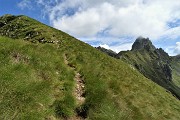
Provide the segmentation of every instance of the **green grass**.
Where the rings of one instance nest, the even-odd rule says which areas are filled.
[[[0,88],[1,92],[0,97],[0,119],[13,119],[14,116],[17,119],[26,119],[26,118],[34,120],[35,119],[41,119],[46,117],[57,116],[55,115],[64,116],[68,116],[74,114],[73,112],[74,106],[75,108],[74,98],[72,95],[74,73],[70,70],[63,64],[64,62],[62,56],[58,55],[57,51],[55,51],[55,47],[47,44],[41,45],[42,44],[37,45],[18,40],[15,41],[10,39],[1,37],[0,40],[0,55],[1,60],[0,65],[0,83],[1,87]],[[60,103],[64,104],[60,107],[62,108],[58,108]],[[61,113],[58,112],[58,109],[61,109]]]
[[[113,120],[120,119],[168,119],[165,117],[170,116],[171,119],[177,119],[173,117],[174,115],[180,117],[178,114],[179,108],[179,101],[168,93],[165,90],[154,83],[147,79],[137,71],[133,69],[127,64],[121,61],[105,55],[91,47],[87,46],[83,43],[77,41],[77,47],[70,43],[68,46],[68,40],[67,44],[69,49],[67,51],[69,60],[84,77],[85,78],[86,92],[86,105],[89,106],[89,119],[115,119]],[[170,112],[172,111],[170,110],[177,111],[177,113]],[[169,105],[165,104],[169,102]],[[170,107],[175,106],[172,108]]]
[[[172,70],[173,75],[172,73],[172,75],[174,83],[179,87],[180,87],[180,61],[178,57],[176,58],[177,57],[173,57],[172,60],[171,64]]]
[[[14,119],[18,120],[23,119],[30,119],[35,120],[47,118],[56,119],[62,119],[75,116],[75,110],[78,108],[87,113],[87,119],[94,120],[119,120],[123,119],[134,120],[134,119],[139,120],[165,119],[176,120],[180,119],[180,102],[164,89],[143,76],[136,70],[132,69],[130,65],[120,60],[115,59],[104,54],[92,47],[60,31],[51,28],[24,16],[22,18],[22,24],[37,23],[32,25],[28,25],[24,28],[19,27],[20,34],[15,37],[21,40],[0,37],[0,86],[0,119]],[[85,94],[86,102],[81,106],[77,106],[75,97],[73,95],[73,89],[75,85],[74,78],[75,75],[74,70],[64,63],[64,58],[65,53],[67,55],[67,59],[70,65],[74,66],[76,71],[80,73],[85,82]],[[62,41],[57,44],[52,44],[46,43],[42,44],[37,42],[33,43],[27,41],[23,41],[24,38],[22,29],[28,29],[28,26],[33,31],[36,27],[43,29],[42,35],[37,37],[42,37],[45,35],[50,39],[54,33],[58,41]],[[15,19],[5,26],[0,28],[1,31],[9,29],[10,24],[14,24],[18,21]],[[28,41],[34,41],[36,37],[31,37]],[[11,32],[6,36],[10,37]],[[23,21],[27,18],[26,22]]]

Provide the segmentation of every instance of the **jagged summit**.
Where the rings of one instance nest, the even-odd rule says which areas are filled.
[[[157,49],[155,47],[149,39],[150,38],[145,38],[141,36],[139,37],[138,37],[132,46],[132,50],[131,48],[132,51],[137,50],[146,49],[148,51]]]

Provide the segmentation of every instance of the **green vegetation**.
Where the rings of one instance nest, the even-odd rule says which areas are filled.
[[[55,115],[66,116],[72,115],[75,107],[74,99],[72,95],[73,81],[74,73],[70,70],[64,65],[63,57],[60,55],[58,53],[54,46],[46,44],[31,44],[23,41],[17,40],[16,41],[7,38],[1,37],[0,40],[0,60],[1,58],[0,67],[1,65],[0,74],[0,82],[1,88],[0,86],[1,91],[0,98],[0,119],[26,119],[26,118],[34,120],[35,119],[41,119],[47,117],[51,117]]]
[[[20,38],[24,40],[30,41],[34,43],[38,42],[43,43],[57,43],[62,42],[59,40],[67,39],[69,39],[65,37],[70,37],[64,33],[65,32],[59,31],[51,27],[48,27],[41,23],[33,19],[26,16],[21,16],[23,15],[18,16],[6,15],[1,17],[0,18],[0,35],[5,36],[7,36],[11,38],[16,38],[14,39]],[[57,35],[59,34],[64,34],[62,35]]]
[[[163,87],[169,91],[175,96],[179,99],[180,99],[180,88],[174,82],[174,81],[178,82],[179,81],[178,76],[179,70],[178,61],[177,63],[178,59],[175,61],[175,58],[173,61],[175,62],[172,62],[173,57],[172,59],[162,48],[157,49],[153,46],[151,41],[147,38],[147,39],[141,37],[137,38],[132,47],[132,49],[131,51],[127,51],[121,52],[116,55],[116,58],[118,58],[126,62],[131,65],[135,68],[146,77],[150,79],[159,85]],[[172,73],[171,63],[173,67],[174,68]]]
[[[172,75],[174,83],[179,87],[180,87],[180,55],[178,56],[172,57],[171,68],[172,66],[172,72],[173,74]]]
[[[47,118],[48,119],[64,119],[75,116],[77,111],[81,111],[85,114],[87,114],[87,119],[94,120],[117,120],[126,119],[130,120],[135,119],[139,120],[166,119],[176,120],[180,119],[180,101],[174,97],[164,89],[146,78],[126,63],[120,60],[108,56],[104,54],[92,47],[60,31],[56,30],[24,16],[19,16],[1,27],[0,26],[0,31],[8,30],[12,24],[16,24],[20,18],[22,24],[17,29],[17,33],[15,37],[11,36],[14,30],[6,32],[8,33],[2,35],[17,39],[12,39],[4,37],[0,37],[0,84],[0,119],[26,119],[35,120]],[[75,85],[74,81],[75,71],[79,72],[83,78],[85,83],[85,96],[86,100],[84,104],[80,106],[77,106],[75,97],[73,94],[73,90]],[[22,40],[30,35],[24,34],[28,30],[39,32],[41,31],[41,35],[37,35],[36,37],[29,37],[27,41]],[[37,38],[40,38],[44,36],[46,41],[50,40],[54,37],[57,42],[54,45],[47,42],[42,42]],[[69,65],[65,64],[64,55],[66,55]],[[74,66],[72,70],[69,66]],[[27,26],[22,27],[25,23]],[[39,30],[40,28],[44,31]],[[28,42],[31,41],[34,43]]]
[[[132,46],[132,49],[129,51],[122,51],[117,54],[110,50],[104,49],[106,48],[97,47],[97,49],[115,58],[120,59],[131,65],[134,69],[135,68],[146,77],[150,79],[159,85],[163,87],[169,91],[175,96],[179,99],[180,99],[180,87],[179,89],[180,83],[180,60],[179,62],[180,58],[179,56],[170,57],[162,48],[156,49],[155,47],[149,39],[150,38],[148,38],[138,37],[135,42]]]

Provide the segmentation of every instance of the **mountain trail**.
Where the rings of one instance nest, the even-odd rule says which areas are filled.
[[[64,56],[64,60],[65,64],[69,66],[70,68],[74,70],[75,76],[74,75],[75,85],[74,91],[73,93],[76,99],[77,105],[78,106],[80,106],[84,104],[85,100],[85,83],[83,79],[81,74],[75,70],[75,67],[73,65],[69,64],[69,62],[67,58],[67,57],[66,53]],[[71,118],[66,119],[68,120],[85,120],[85,118],[77,113],[75,114],[77,115]]]

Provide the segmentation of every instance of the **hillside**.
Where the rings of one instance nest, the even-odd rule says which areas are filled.
[[[0,119],[13,119],[17,120],[22,119],[38,120],[46,119],[50,120],[63,119],[74,120],[79,119],[102,120],[119,120],[123,119],[134,120],[138,120],[167,119],[176,120],[180,119],[180,101],[174,97],[164,89],[153,82],[146,78],[128,64],[120,60],[108,56],[94,48],[74,38],[63,32],[42,24],[39,22],[25,16],[15,16],[7,15],[0,18],[0,32],[4,37],[0,37],[0,68],[1,66],[0,73]],[[76,91],[80,89],[80,93]]]
[[[172,75],[173,81],[179,88],[180,86],[180,55],[172,57],[171,63],[172,71]]]

